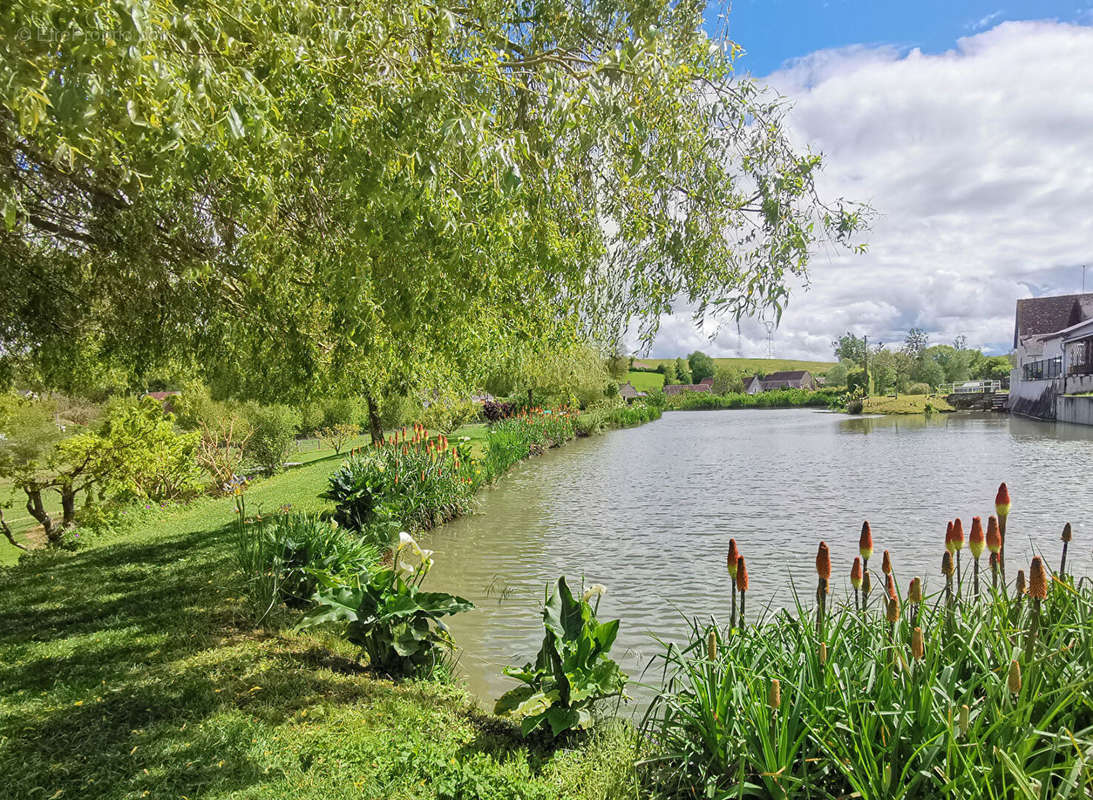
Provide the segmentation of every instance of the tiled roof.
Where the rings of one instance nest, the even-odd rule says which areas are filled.
[[[711,384],[672,384],[664,386],[664,393],[667,395],[676,395],[681,394],[685,391],[710,393],[713,390]]]
[[[625,399],[634,399],[646,395],[637,391],[635,387],[629,382],[625,382],[619,386],[619,395]]]
[[[162,401],[170,397],[182,395],[180,391],[158,391],[154,392],[148,392],[146,396],[157,400]]]
[[[1044,297],[1019,299],[1016,305],[1014,347],[1025,337],[1053,333],[1093,317],[1093,293],[1087,293]]]

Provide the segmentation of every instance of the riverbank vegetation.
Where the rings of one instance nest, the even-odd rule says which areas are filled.
[[[1030,565],[1007,565],[1013,582],[1005,584],[1004,539],[993,516],[985,533],[978,516],[973,520],[970,552],[976,563],[989,548],[992,577],[955,566],[964,543],[959,520],[950,524],[944,548],[939,546],[940,591],[927,592],[930,576],[898,576],[898,560],[884,550],[883,571],[871,582],[867,564],[873,553],[872,531],[863,529],[861,556],[851,565],[836,565],[853,587],[854,605],[834,606],[832,564],[823,542],[818,552],[816,606],[775,614],[749,626],[694,620],[689,645],[665,648],[655,668],[665,685],[642,722],[642,737],[651,750],[641,761],[646,781],[669,797],[863,797],[1051,798],[1084,796],[1093,781],[1093,588],[1065,573],[1065,549],[1073,536],[1069,524],[1064,528],[1060,571],[1052,574],[1044,557],[1036,556]],[[734,580],[743,604],[747,585]],[[998,509],[1008,513],[1008,492]]]
[[[812,391],[801,389],[780,389],[751,394],[741,393],[685,392],[665,398],[665,410],[748,409],[810,407],[827,408],[837,404],[846,392],[838,389]]]
[[[956,409],[947,402],[944,396],[932,394],[902,394],[897,396],[873,396],[863,399],[861,413],[872,414],[891,414],[895,415],[918,414],[955,411]]]

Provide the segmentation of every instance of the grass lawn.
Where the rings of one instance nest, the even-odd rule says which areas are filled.
[[[806,370],[815,375],[821,375],[834,366],[836,362],[826,362],[784,359],[744,358],[714,358],[715,365],[719,367],[726,366],[736,369],[745,374],[767,374],[778,371],[799,370]],[[675,359],[663,359],[643,358],[638,360],[655,366]]]
[[[652,373],[636,371],[629,371],[627,379],[634,387],[638,391],[645,391],[662,390],[664,383],[664,376],[658,373]]]
[[[945,412],[956,410],[942,396],[934,395],[900,395],[895,398],[884,396],[874,396],[866,399],[863,408],[863,413],[886,414],[918,414],[925,413],[927,404],[931,405],[934,411]]]
[[[154,509],[129,533],[105,537],[76,552],[40,553],[0,574],[0,769],[3,798],[239,798],[602,798],[631,796],[630,736],[622,726],[609,726],[586,742],[552,751],[518,740],[511,725],[477,711],[460,689],[434,681],[396,685],[363,672],[346,644],[318,635],[289,633],[289,612],[256,626],[231,563],[232,499],[216,498],[173,509]],[[299,510],[319,510],[325,503],[316,497],[342,458],[328,453],[255,485],[248,493],[248,510],[274,510],[288,502]]]

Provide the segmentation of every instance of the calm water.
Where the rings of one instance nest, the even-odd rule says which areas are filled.
[[[787,604],[791,578],[807,597],[815,587],[814,555],[821,538],[831,547],[836,597],[845,596],[863,518],[871,522],[877,554],[889,549],[904,592],[911,576],[922,575],[931,591],[943,587],[940,565],[946,520],[960,515],[968,531],[971,516],[992,514],[997,483],[1007,480],[1014,500],[1006,534],[1010,578],[1031,556],[1033,543],[1057,566],[1062,525],[1071,520],[1076,536],[1068,561],[1076,575],[1090,574],[1093,533],[1093,428],[1036,422],[997,415],[938,415],[931,418],[856,418],[810,410],[671,412],[653,424],[574,442],[518,466],[483,497],[479,513],[448,524],[424,539],[438,553],[427,586],[466,596],[479,607],[451,621],[469,688],[487,705],[514,683],[500,674],[501,666],[531,661],[541,642],[540,608],[546,586],[563,573],[577,589],[582,580],[608,586],[599,616],[623,619],[616,649],[630,674],[637,676],[656,647],[652,637],[680,641],[686,628],[681,615],[729,617],[729,584],[725,569],[727,542],[735,536],[747,561],[750,578],[748,617],[755,620],[764,606]]]

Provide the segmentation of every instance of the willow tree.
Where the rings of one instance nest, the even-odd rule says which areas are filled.
[[[336,6],[312,2],[46,0],[15,0],[0,29],[0,207],[0,349],[38,370],[46,384],[60,385],[85,361],[140,372],[163,362],[191,362],[236,394],[262,398],[299,396],[336,383],[370,396],[459,376],[472,383],[514,342],[589,339],[608,343],[634,321],[651,338],[659,315],[683,301],[701,317],[783,309],[789,276],[803,273],[816,238],[847,242],[862,223],[858,207],[817,197],[813,181],[821,159],[790,147],[784,132],[781,100],[733,74],[734,46],[702,31],[703,3],[647,0],[488,0],[470,3],[365,1]]]

